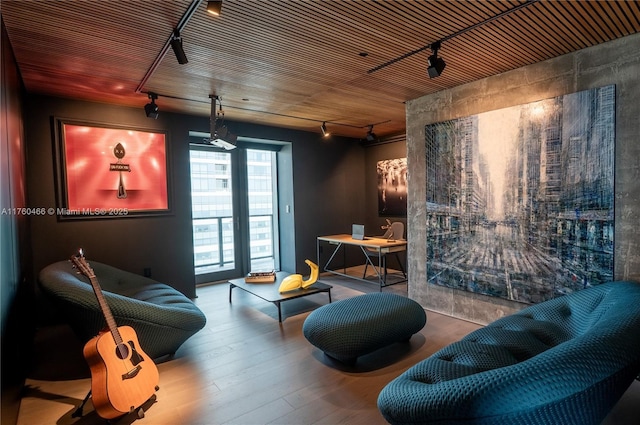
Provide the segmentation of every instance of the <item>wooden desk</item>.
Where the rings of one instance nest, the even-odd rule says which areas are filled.
[[[339,235],[321,236],[317,237],[317,257],[319,267],[320,265],[320,246],[323,241],[335,246],[335,248],[326,264],[320,268],[324,271],[361,281],[369,282],[371,281],[346,274],[346,270],[342,273],[336,270],[329,268],[329,265],[341,247],[347,245],[359,247],[364,255],[367,263],[372,266],[378,277],[378,281],[381,292],[386,283],[386,277],[381,272],[382,256],[392,252],[406,251],[407,244],[407,240],[388,240],[383,238],[367,237],[363,240],[354,239],[348,234],[337,234]],[[366,250],[375,251],[378,256],[378,267],[373,263]]]

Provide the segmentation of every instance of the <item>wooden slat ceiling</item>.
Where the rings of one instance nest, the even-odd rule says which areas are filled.
[[[487,0],[483,1],[317,0],[224,0],[221,17],[206,14],[206,0],[153,1],[149,0],[70,0],[46,1],[2,0],[0,10],[28,92],[136,107],[142,108],[148,101],[147,92],[159,93],[160,113],[169,111],[208,116],[210,112],[210,93],[220,96],[227,120],[258,123],[317,132],[323,120],[334,134],[362,138],[371,124],[379,137],[391,137],[405,132],[405,101],[636,33],[640,30],[640,6],[638,1],[567,1]],[[440,77],[429,79],[426,70],[430,48],[373,71],[381,65],[444,38],[439,54],[448,64]],[[156,67],[152,66],[190,7],[195,11],[182,29],[183,47],[189,62],[181,66],[169,48]],[[525,3],[523,7],[497,19],[490,19]]]

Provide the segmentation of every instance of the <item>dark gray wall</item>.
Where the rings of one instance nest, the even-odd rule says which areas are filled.
[[[172,198],[172,214],[168,216],[58,221],[55,216],[34,216],[31,223],[32,235],[33,268],[35,273],[50,263],[66,259],[80,247],[84,248],[88,259],[107,263],[142,275],[144,268],[151,268],[153,278],[171,285],[191,297],[195,296],[190,193],[188,130],[208,131],[209,118],[163,113],[157,120],[147,119],[143,112],[144,98],[139,109],[40,96],[29,96],[26,111],[26,127],[29,203],[31,207],[56,207],[54,169],[52,117],[56,117],[168,131],[170,183]],[[315,237],[328,232],[344,232],[354,220],[364,220],[364,195],[360,189],[364,185],[363,166],[363,150],[354,139],[333,138],[325,142],[318,134],[239,123],[228,120],[228,126],[240,136],[291,142],[291,163],[282,166],[291,168],[293,176],[293,193],[284,193],[280,204],[292,204],[291,217],[284,217],[285,227],[290,232],[282,235],[283,270],[306,270],[305,258],[315,259]]]
[[[2,399],[0,423],[12,424],[17,421],[22,384],[26,373],[26,365],[33,331],[31,316],[32,307],[29,286],[22,283],[29,279],[28,216],[16,209],[26,207],[25,168],[25,149],[22,114],[23,87],[12,50],[2,22],[1,28],[0,93],[0,284],[0,298],[1,358]]]
[[[364,185],[364,152],[355,139],[344,139],[338,138],[322,139],[316,134],[312,139],[305,142],[293,144],[294,211],[296,234],[296,255],[297,273],[308,273],[308,266],[304,263],[305,259],[316,260],[316,237],[322,235],[350,232],[353,221],[363,221],[366,213],[364,207],[364,193],[360,190]]]
[[[533,65],[410,101],[407,105],[407,146],[410,181],[409,188],[409,295],[426,307],[444,313],[482,323],[487,323],[521,308],[526,305],[505,300],[437,286],[426,283],[426,200],[425,125],[439,122],[612,84],[616,85],[615,207],[614,274],[616,279],[629,279],[640,281],[640,151],[640,71],[640,33]]]
[[[147,119],[141,109],[122,108],[104,104],[82,102],[39,96],[29,96],[26,108],[26,136],[28,152],[27,159],[29,205],[34,208],[56,208],[56,189],[54,156],[55,146],[52,118],[57,117],[90,122],[109,123],[146,129],[167,130],[169,142],[168,148],[170,181],[169,186],[172,196],[172,215],[146,218],[136,217],[58,221],[56,214],[33,216],[31,220],[33,263],[34,273],[53,262],[67,259],[82,246],[88,259],[106,263],[141,275],[146,267],[151,269],[153,278],[166,282],[190,297],[195,296],[192,250],[188,248],[191,242],[188,144],[186,140],[193,119],[166,114],[157,120]]]
[[[296,239],[294,213],[291,201],[294,197],[294,192],[292,183],[293,177],[293,156],[291,144],[285,144],[277,155],[278,171],[278,191],[279,197],[278,202],[279,220],[280,262],[280,266],[282,270],[296,270],[297,266],[296,261]]]

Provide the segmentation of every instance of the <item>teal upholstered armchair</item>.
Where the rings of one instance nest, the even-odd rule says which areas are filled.
[[[640,284],[631,282],[610,282],[531,306],[515,314],[504,317],[444,348],[409,369],[386,386],[379,395],[378,406],[386,420],[393,424],[499,425],[508,424],[533,425],[596,425],[600,423],[640,372]]]
[[[145,277],[118,269],[92,260],[91,266],[100,284],[105,299],[112,313],[117,326],[129,325],[135,330],[142,348],[147,355],[154,359],[173,354],[187,339],[204,327],[207,319],[200,309],[188,298],[174,288]],[[77,274],[69,261],[61,261],[47,266],[39,273],[38,280],[41,289],[60,311],[83,344],[107,326],[89,280],[82,275]]]

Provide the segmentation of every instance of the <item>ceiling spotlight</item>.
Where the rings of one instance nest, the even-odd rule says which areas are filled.
[[[175,54],[179,64],[184,64],[188,63],[188,60],[182,46],[182,41],[179,30],[175,28],[170,43],[173,50]]]
[[[151,100],[151,102],[145,105],[144,109],[147,117],[150,118],[157,119],[159,114],[158,111],[159,111],[158,107],[155,102],[155,98],[156,100],[158,98],[157,94],[150,92],[149,91],[148,96]]]
[[[326,126],[326,122],[323,122],[321,126],[321,130],[324,137],[326,137],[330,136],[330,132],[328,131]]]
[[[207,12],[215,16],[219,16],[221,13],[222,4],[222,0],[209,0],[207,4]]]
[[[434,78],[440,76],[446,65],[446,64],[442,58],[437,57],[437,52],[441,45],[440,41],[439,41],[432,44],[431,47],[433,53],[428,59],[428,67],[427,71],[430,78]]]
[[[373,134],[373,125],[371,125],[370,124],[369,129],[366,135],[366,141],[369,142],[374,142],[377,140],[377,136],[374,132]]]

